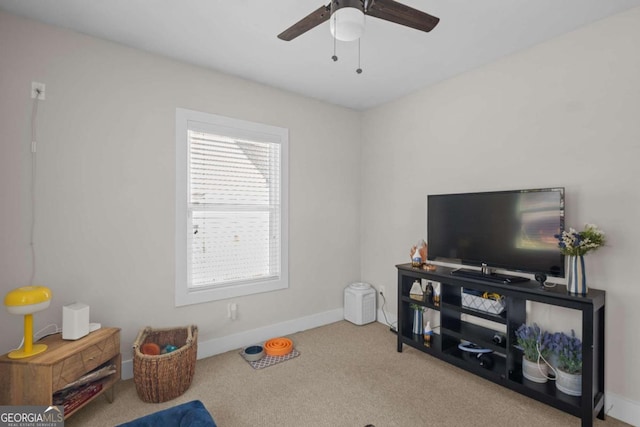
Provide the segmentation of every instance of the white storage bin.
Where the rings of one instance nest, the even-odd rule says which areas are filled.
[[[499,300],[495,300],[481,297],[463,292],[462,295],[462,306],[489,313],[494,314],[499,314],[503,312],[506,308],[506,304],[504,298],[500,298]]]

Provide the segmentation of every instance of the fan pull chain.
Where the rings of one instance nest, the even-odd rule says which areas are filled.
[[[357,74],[361,74],[363,70],[362,71],[361,64],[361,51],[360,44],[361,40],[359,37],[358,42],[358,67],[356,71]]]
[[[333,37],[333,55],[331,58],[335,63],[338,59],[338,57],[336,55],[336,39],[337,38]],[[335,13],[333,17],[334,21],[334,27],[335,29],[336,22],[336,18]]]

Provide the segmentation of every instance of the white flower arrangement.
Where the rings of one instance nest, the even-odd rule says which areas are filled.
[[[569,231],[564,231],[560,234],[554,235],[558,240],[558,245],[561,251],[564,255],[581,256],[604,245],[605,241],[604,232],[601,230],[594,224],[586,224],[584,230],[578,233],[574,228],[569,228]]]

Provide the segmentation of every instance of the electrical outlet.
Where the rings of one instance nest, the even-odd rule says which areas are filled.
[[[383,294],[386,298],[386,294],[385,287],[383,286],[381,286],[379,291],[382,296]]]
[[[43,83],[32,81],[31,88],[31,99],[45,100],[45,84]]]

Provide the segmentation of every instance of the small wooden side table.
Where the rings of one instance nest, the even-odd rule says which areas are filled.
[[[7,354],[0,356],[0,405],[52,405],[54,392],[64,389],[65,386],[107,362],[115,365],[117,372],[99,380],[102,386],[101,390],[76,407],[65,414],[65,419],[103,393],[111,403],[114,399],[114,385],[121,379],[120,328],[101,328],[80,339],[72,341],[63,340],[60,333],[48,336],[38,342],[48,345],[46,352],[24,359],[9,359]]]

